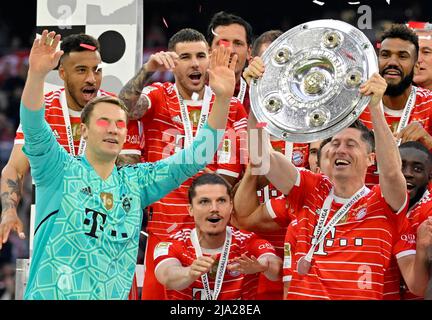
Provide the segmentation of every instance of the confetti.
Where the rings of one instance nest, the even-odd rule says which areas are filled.
[[[316,0],[315,0],[312,2],[321,6],[325,4],[326,3]]]
[[[168,25],[164,17],[162,17],[163,22],[166,27],[167,29],[168,27]]]
[[[82,47],[89,50],[94,51],[96,50],[96,47],[94,46],[82,43],[81,42],[80,47]]]
[[[212,27],[211,31],[213,35],[217,37],[218,36],[219,36],[214,30]]]
[[[219,40],[218,44],[221,46],[228,47],[230,47],[230,42],[225,40]]]
[[[353,5],[357,5],[361,3],[358,1],[356,2],[348,2],[348,4]]]
[[[267,126],[267,123],[265,122],[259,122],[256,124],[256,128],[263,128]]]

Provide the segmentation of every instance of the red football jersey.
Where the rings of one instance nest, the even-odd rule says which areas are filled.
[[[425,130],[432,136],[432,91],[419,87],[417,87],[415,104],[410,115],[408,122],[409,123],[416,121],[421,123]],[[388,124],[393,133],[395,133],[398,127],[402,114],[402,110],[392,110],[385,108],[384,113],[385,117]],[[377,168],[376,164],[369,167],[366,176],[366,185],[370,187],[379,183]],[[369,129],[373,129],[370,112],[367,107],[360,116],[359,118]]]
[[[155,83],[143,89],[143,93],[150,103],[149,109],[141,120],[143,122],[145,142],[144,147],[144,159],[149,162],[154,162],[167,157],[184,147],[185,131],[181,116],[179,100],[172,83]],[[207,165],[209,169],[217,173],[238,178],[244,167],[241,160],[247,158],[246,138],[247,116],[241,103],[237,99],[231,98],[227,127],[224,137],[212,164]],[[194,222],[188,212],[188,201],[187,192],[193,178],[190,178],[177,189],[155,203],[151,205],[148,230],[162,241],[171,232],[185,228],[194,228]],[[185,101],[193,129],[194,136],[201,114],[201,101]],[[213,93],[210,104],[210,111],[213,104],[215,96]]]
[[[324,240],[315,250],[311,267],[308,274],[303,276],[298,274],[297,270],[293,270],[292,279],[287,299],[383,299],[385,273],[390,265],[390,260],[393,254],[396,258],[415,253],[415,240],[406,217],[406,206],[395,214],[382,197],[379,186],[375,186],[367,195],[361,198],[352,206],[348,212],[326,236]],[[313,173],[307,170],[299,170],[299,179],[288,195],[288,201],[297,217],[297,237],[295,251],[296,262],[307,253],[311,245],[314,230],[319,216],[317,212],[322,209],[324,201],[330,192],[332,185],[328,178],[322,175]],[[332,217],[346,199],[335,197],[332,203],[328,221]],[[290,219],[286,217],[278,217],[282,219]]]
[[[172,240],[159,243],[154,250],[155,271],[165,261],[172,259],[177,259],[184,266],[189,266],[196,258],[196,254],[190,236],[192,229],[184,229],[171,236]],[[250,300],[255,297],[258,278],[258,274],[246,275],[239,272],[226,270],[224,275],[222,287],[217,300]],[[268,241],[259,238],[252,232],[242,231],[229,227],[232,231],[232,240],[230,250],[228,257],[229,261],[244,254],[249,256],[253,255],[258,259],[262,256],[268,254],[275,255],[275,251]],[[200,278],[187,288],[180,291],[167,289],[167,297],[171,300],[202,300],[206,299],[205,293],[201,278]],[[217,267],[219,263],[215,263],[215,270],[211,270],[208,274],[210,290],[213,291]],[[219,261],[221,252],[212,250],[207,252],[202,249],[204,255],[212,255],[216,254],[216,260]]]
[[[61,89],[47,93],[44,97],[45,103],[45,118],[52,130],[59,144],[65,148],[70,154],[70,150],[68,140],[67,128],[62,107],[67,105],[65,89],[61,87]],[[128,121],[128,131],[125,144],[124,145],[121,154],[141,154],[140,145],[140,130],[138,126],[138,121],[134,120]],[[80,125],[80,120],[81,112],[68,109],[71,131],[73,139],[74,150],[75,156],[78,152],[81,138]],[[16,133],[15,144],[24,144],[24,135],[20,125]],[[114,94],[103,90],[99,90],[97,96],[115,96]]]

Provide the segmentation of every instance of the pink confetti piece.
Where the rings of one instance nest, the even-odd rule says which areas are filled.
[[[94,51],[96,50],[96,47],[94,46],[82,43],[79,45],[84,48],[89,50]]]
[[[256,124],[256,128],[259,128],[257,129],[262,128],[263,128],[267,126],[267,123],[265,122],[259,122]]]

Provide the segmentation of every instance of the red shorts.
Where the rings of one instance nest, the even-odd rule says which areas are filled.
[[[155,268],[153,256],[154,249],[157,244],[161,241],[158,237],[153,235],[149,233],[149,236],[147,240],[146,250],[145,257],[145,270],[144,279],[141,298],[143,300],[166,300],[165,287],[159,283],[155,276],[154,272]]]

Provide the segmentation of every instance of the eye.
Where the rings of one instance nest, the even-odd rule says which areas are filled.
[[[421,167],[414,167],[414,171],[418,173],[422,173],[423,172],[423,168]]]
[[[122,129],[126,127],[126,125],[125,121],[121,120],[117,120],[119,121],[116,121],[116,124],[117,128]]]
[[[108,127],[109,125],[109,121],[105,119],[100,119],[96,120],[96,125],[100,127]]]

